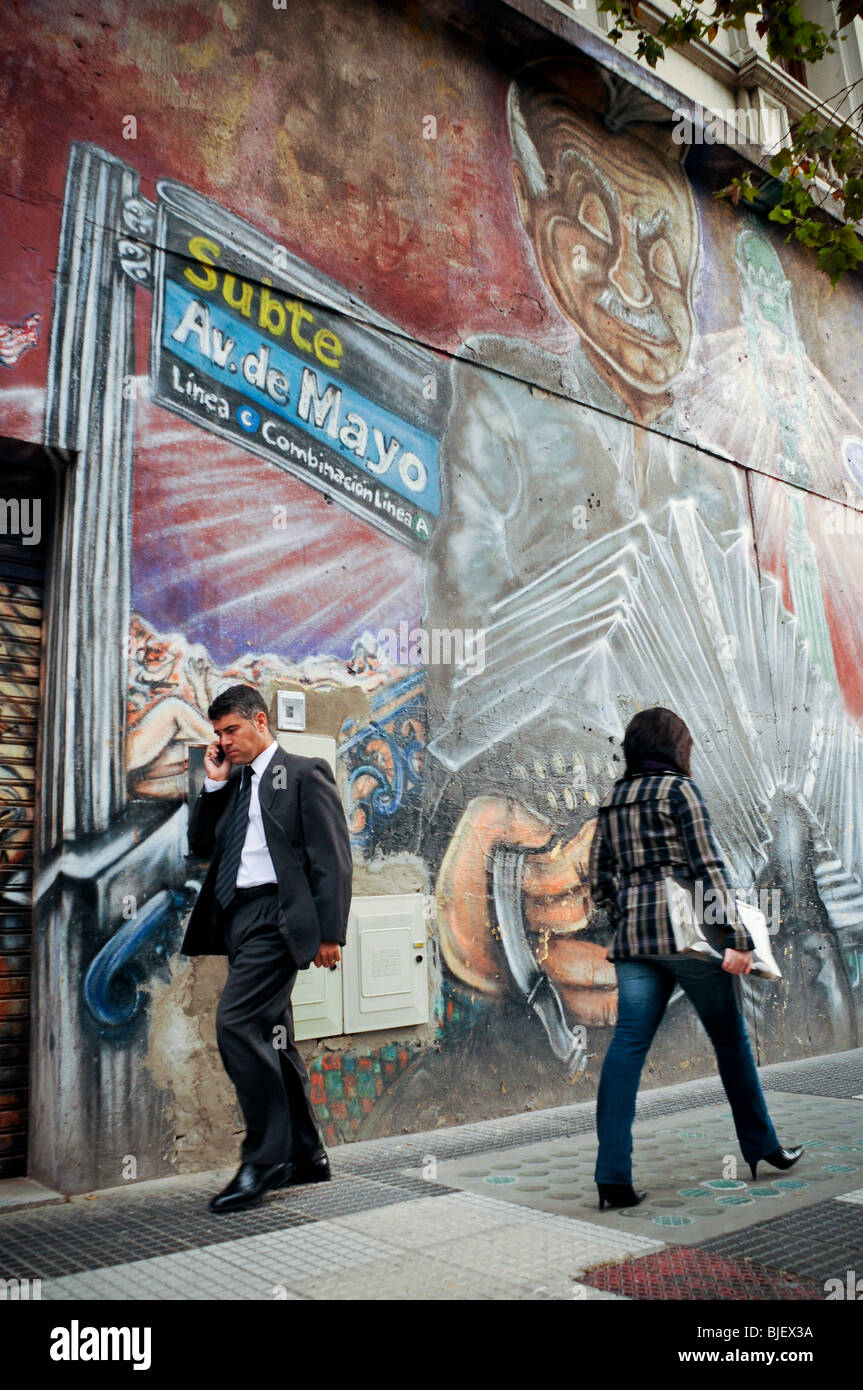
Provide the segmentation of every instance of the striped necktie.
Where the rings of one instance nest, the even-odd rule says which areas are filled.
[[[216,876],[215,893],[217,900],[223,909],[227,909],[234,898],[237,876],[249,822],[249,812],[253,769],[247,764],[243,769],[230,825],[227,831]]]

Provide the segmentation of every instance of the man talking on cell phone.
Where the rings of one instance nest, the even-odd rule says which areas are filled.
[[[188,923],[181,950],[185,955],[226,954],[229,973],[216,1013],[217,1040],[222,1061],[235,1088],[246,1125],[240,1167],[230,1184],[209,1203],[212,1211],[224,1213],[256,1204],[268,1190],[330,1179],[330,1169],[313,1110],[307,1071],[294,1039],[291,993],[299,968],[337,966],[345,940],[351,895],[352,865],[348,828],[333,774],[325,760],[286,754],[271,734],[266,705],[255,688],[237,684],[219,694],[207,711],[216,736],[204,754],[205,782],[190,814],[189,849],[211,862]]]

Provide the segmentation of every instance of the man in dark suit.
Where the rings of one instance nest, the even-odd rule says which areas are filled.
[[[217,1040],[223,1063],[236,1089],[247,1129],[237,1175],[209,1205],[216,1212],[238,1210],[258,1202],[267,1190],[328,1179],[331,1174],[312,1107],[308,1075],[294,1040],[290,995],[299,968],[336,966],[345,940],[353,877],[349,833],[333,774],[325,760],[288,755],[272,737],[265,702],[254,688],[238,684],[221,693],[207,711],[217,737],[204,754],[206,780],[189,817],[190,850],[211,862],[189,920],[181,950],[186,955],[227,954],[230,972],[217,1011]]]

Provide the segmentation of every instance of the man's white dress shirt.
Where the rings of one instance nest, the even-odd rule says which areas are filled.
[[[277,881],[275,869],[267,846],[260,807],[259,794],[260,779],[279,746],[275,739],[251,762],[252,773],[248,825],[237,876],[237,888],[247,888]],[[225,789],[228,780],[218,781],[206,776],[204,782],[205,792],[213,792]]]

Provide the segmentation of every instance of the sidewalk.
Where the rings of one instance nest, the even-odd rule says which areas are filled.
[[[740,1157],[724,1094],[717,1078],[641,1093],[634,1135],[635,1174],[650,1200],[628,1212],[599,1214],[592,1178],[595,1143],[592,1102],[432,1132],[342,1146],[331,1151],[332,1183],[271,1194],[256,1208],[229,1217],[210,1214],[206,1203],[236,1169],[153,1182],[0,1213],[0,1278],[40,1280],[42,1300],[299,1300],[464,1300],[619,1299],[824,1300],[826,1280],[863,1276],[863,1049],[760,1069],[780,1138],[805,1144],[808,1151],[789,1175],[762,1166],[755,1184]]]

